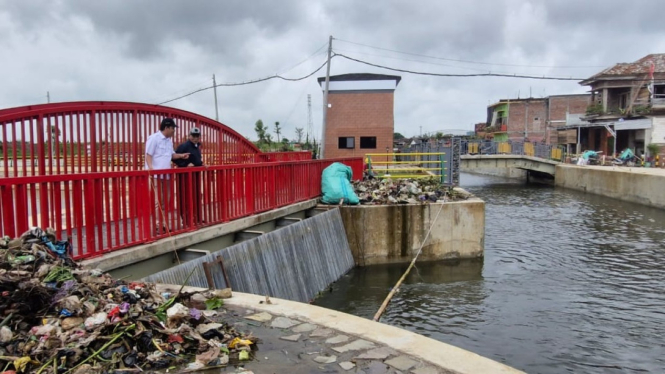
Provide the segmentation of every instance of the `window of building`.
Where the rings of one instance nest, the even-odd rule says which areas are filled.
[[[665,97],[665,85],[654,85],[654,96],[657,97]]]
[[[338,148],[341,149],[354,149],[355,147],[355,138],[353,137],[339,137],[338,140]]]
[[[376,149],[376,137],[360,137],[360,148],[363,149]]]
[[[628,100],[629,92],[624,92],[620,94],[619,99],[619,108],[624,109],[626,108],[628,104]]]

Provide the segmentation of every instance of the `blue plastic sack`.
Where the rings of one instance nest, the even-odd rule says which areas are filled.
[[[352,170],[349,166],[336,162],[324,169],[322,175],[322,202],[325,204],[339,204],[340,200],[344,198],[344,204],[354,205],[359,204],[359,199],[354,190],[350,182],[352,178]]]

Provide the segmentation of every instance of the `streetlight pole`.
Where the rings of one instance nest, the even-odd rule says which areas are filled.
[[[325,149],[326,137],[325,139],[326,131],[327,118],[328,100],[329,86],[330,70],[330,65],[332,50],[332,44],[333,38],[332,34],[329,38],[328,54],[327,63],[327,69],[325,81],[324,95],[323,104],[323,114],[322,127],[321,148],[320,157],[322,160],[325,156]]]

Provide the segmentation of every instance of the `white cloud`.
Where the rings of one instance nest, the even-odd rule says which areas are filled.
[[[55,101],[94,100],[117,100],[156,103],[210,84],[213,72],[219,82],[238,82],[282,72],[303,60],[327,42],[330,33],[339,39],[413,53],[499,64],[556,66],[609,66],[617,62],[630,62],[647,54],[665,51],[664,29],[659,18],[665,8],[665,2],[645,1],[641,7],[625,7],[619,1],[468,1],[463,3],[451,1],[337,1],[333,2],[283,1],[182,2],[178,1],[108,2],[72,1],[0,1],[0,49],[2,53],[0,108],[43,102],[48,90]],[[571,82],[493,78],[439,78],[396,73],[335,58],[332,64],[332,74],[367,72],[402,75],[395,97],[396,130],[406,135],[438,130],[468,128],[486,118],[486,104],[505,97],[559,94],[585,92],[585,88]],[[324,74],[325,70],[303,82],[270,81],[242,87],[218,88],[220,120],[245,135],[254,137],[253,124],[259,118],[271,127],[279,120],[285,137],[295,137],[294,128],[307,126],[307,93],[311,94],[315,128],[320,128],[322,94],[315,78]],[[445,73],[499,72],[580,77],[587,77],[602,69],[598,67],[572,69],[474,64],[422,58],[335,41],[334,50],[365,60],[405,69]],[[168,104],[214,118],[213,94],[210,90]],[[302,76],[314,70],[324,59],[326,50],[283,74],[290,77]]]

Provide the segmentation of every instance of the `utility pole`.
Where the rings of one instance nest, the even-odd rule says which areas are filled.
[[[47,91],[47,103],[50,103],[50,93],[51,92]]]
[[[215,112],[216,116],[215,118],[218,123],[219,121],[218,105],[217,94],[217,87],[216,82],[215,75],[214,73],[212,77],[213,81],[214,92],[215,108]]]
[[[308,94],[307,101],[308,108],[307,127],[307,139],[309,139],[310,134],[314,139],[313,130],[312,112],[311,105],[311,94]]]
[[[320,157],[322,160],[325,156],[325,148],[326,138],[325,140],[327,118],[328,100],[329,87],[330,69],[330,64],[331,58],[333,37],[332,34],[329,38],[329,42],[327,64],[327,69],[325,81],[324,97],[323,102],[323,114],[322,127],[321,150]]]
[[[526,104],[525,115],[525,130],[524,132],[525,142],[528,138],[528,118],[529,106],[529,102],[527,99],[525,106]]]
[[[420,136],[422,139],[422,124],[420,127]]]

